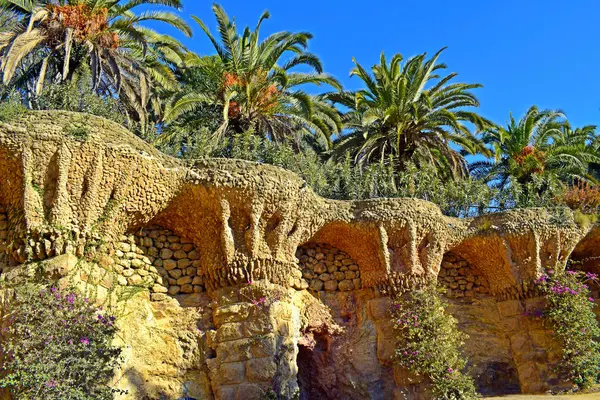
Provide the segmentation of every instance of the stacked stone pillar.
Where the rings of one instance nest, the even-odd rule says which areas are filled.
[[[278,398],[291,398],[298,392],[296,359],[298,352],[298,343],[300,328],[300,311],[293,305],[286,289],[266,282],[254,282],[244,286],[222,289],[215,294],[217,299],[213,309],[213,318],[216,330],[210,333],[208,343],[213,352],[212,357],[207,360],[213,391],[217,400],[242,400],[263,399],[274,395]]]

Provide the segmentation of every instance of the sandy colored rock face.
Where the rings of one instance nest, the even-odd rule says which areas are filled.
[[[521,314],[538,302],[530,284],[547,268],[562,269],[571,253],[589,270],[597,272],[598,228],[579,228],[570,211],[527,209],[462,220],[443,216],[436,205],[416,199],[377,199],[365,201],[333,201],[317,197],[298,176],[273,166],[223,159],[184,162],[164,155],[113,123],[86,115],[62,112],[32,112],[11,123],[0,123],[0,267],[4,281],[14,284],[29,276],[52,281],[75,277],[82,290],[93,290],[98,300],[118,308],[127,358],[118,376],[118,386],[130,390],[127,399],[151,399],[189,397],[200,399],[260,399],[272,394],[291,399],[297,392],[304,398],[383,399],[426,396],[424,381],[393,366],[395,346],[386,293],[391,283],[408,291],[433,278],[446,288],[452,311],[471,338],[464,350],[472,359],[478,385],[484,393],[494,394],[542,391],[562,384],[549,367],[559,362],[555,344],[543,328]],[[84,126],[86,138],[69,137],[69,126]]]

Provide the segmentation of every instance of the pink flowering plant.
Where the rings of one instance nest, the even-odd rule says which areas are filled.
[[[4,360],[0,377],[0,387],[8,388],[15,399],[43,399],[47,400],[70,399],[90,400],[95,399],[111,400],[118,391],[109,386],[116,368],[121,362],[121,349],[112,343],[117,331],[114,317],[92,304],[74,289],[62,290],[29,285],[17,289],[16,299],[8,303],[2,322],[1,342],[2,356]]]
[[[267,283],[264,281],[255,281],[249,280],[241,289],[239,293],[242,298],[256,306],[261,308],[268,309],[270,306],[279,301],[284,297],[284,293],[280,290],[276,288],[269,288]]]
[[[589,272],[569,271],[558,273],[550,270],[535,281],[536,286],[547,298],[547,305],[545,309],[536,311],[548,324],[562,344],[563,356],[561,368],[568,376],[570,380],[580,388],[587,388],[599,382],[600,374],[600,329],[594,312],[595,302],[592,297],[588,284],[598,284],[598,275]]]
[[[456,319],[446,312],[447,307],[435,285],[431,285],[423,289],[406,293],[401,296],[397,296],[392,303],[392,318],[397,338],[396,362],[415,374],[427,376],[431,380],[432,386],[432,393],[436,399],[456,400],[477,398],[477,393],[472,378],[464,372],[467,362],[461,354],[461,348],[468,336],[458,330]]]

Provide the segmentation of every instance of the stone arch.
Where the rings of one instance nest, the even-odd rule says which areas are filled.
[[[200,251],[195,245],[192,240],[176,234],[171,230],[159,225],[150,224],[122,237],[116,245],[115,254],[115,270],[119,276],[120,285],[143,286],[150,288],[152,300],[158,301],[164,299],[166,295],[174,296],[183,304],[194,303],[193,297],[206,291],[200,260]]]
[[[452,252],[446,252],[444,256],[438,276],[438,284],[446,289],[445,297],[452,298],[468,298],[481,297],[489,294],[489,283],[487,278],[477,266],[470,263],[459,255]]]
[[[306,242],[300,248],[304,246],[311,246],[315,244],[321,244],[338,252],[342,252],[346,255],[358,266],[360,273],[361,287],[370,287],[386,276],[386,269],[387,262],[382,251],[382,244],[379,230],[375,225],[361,224],[350,224],[346,222],[336,221],[325,225]]]
[[[299,265],[302,271],[302,276],[305,281],[309,291],[313,292],[326,291],[330,292],[339,291],[348,291],[362,289],[362,282],[360,276],[360,269],[358,263],[348,254],[344,251],[325,243],[311,242],[297,248],[296,256],[299,261]]]

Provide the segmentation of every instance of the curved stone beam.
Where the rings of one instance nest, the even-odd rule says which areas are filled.
[[[538,208],[517,209],[464,221],[466,227],[455,244],[449,247],[453,252],[460,255],[481,270],[490,284],[491,294],[508,294],[510,298],[522,296],[531,289],[531,282],[541,275],[545,270],[563,270],[568,258],[578,242],[582,239],[586,232],[574,222],[573,214],[570,210],[562,209],[553,210]]]
[[[572,253],[571,258],[575,261],[582,263],[581,268],[586,271],[597,273],[600,273],[600,226],[594,226],[588,233],[576,246]]]
[[[28,112],[20,119],[0,125],[0,210],[8,213],[12,247],[7,250],[17,262],[71,252],[83,253],[103,242],[112,243],[122,234],[142,227],[152,221],[193,240],[201,250],[201,265],[209,288],[227,287],[249,280],[267,278],[273,282],[302,289],[304,285],[295,256],[297,247],[308,242],[324,242],[346,251],[359,265],[364,287],[374,286],[392,276],[415,277],[428,280],[437,276],[444,253],[450,250],[459,253],[482,270],[496,294],[524,291],[523,287],[546,268],[562,269],[568,257],[588,229],[577,226],[570,210],[522,209],[471,219],[459,219],[443,216],[437,206],[426,201],[411,199],[377,199],[361,201],[334,201],[318,197],[297,175],[277,167],[229,159],[212,159],[187,163],[164,155],[115,123],[83,114],[63,112]],[[594,229],[583,242],[592,243],[598,235]]]
[[[93,240],[110,241],[134,226],[144,224],[167,205],[178,192],[183,183],[185,168],[140,140],[134,135],[118,125],[100,118],[78,113],[58,112],[33,112],[14,122],[0,124],[0,166],[3,176],[0,186],[2,207],[7,209],[15,238],[29,238],[46,242],[46,248],[33,249],[27,241],[20,246],[29,259],[38,259],[69,251],[72,247],[81,249]]]

